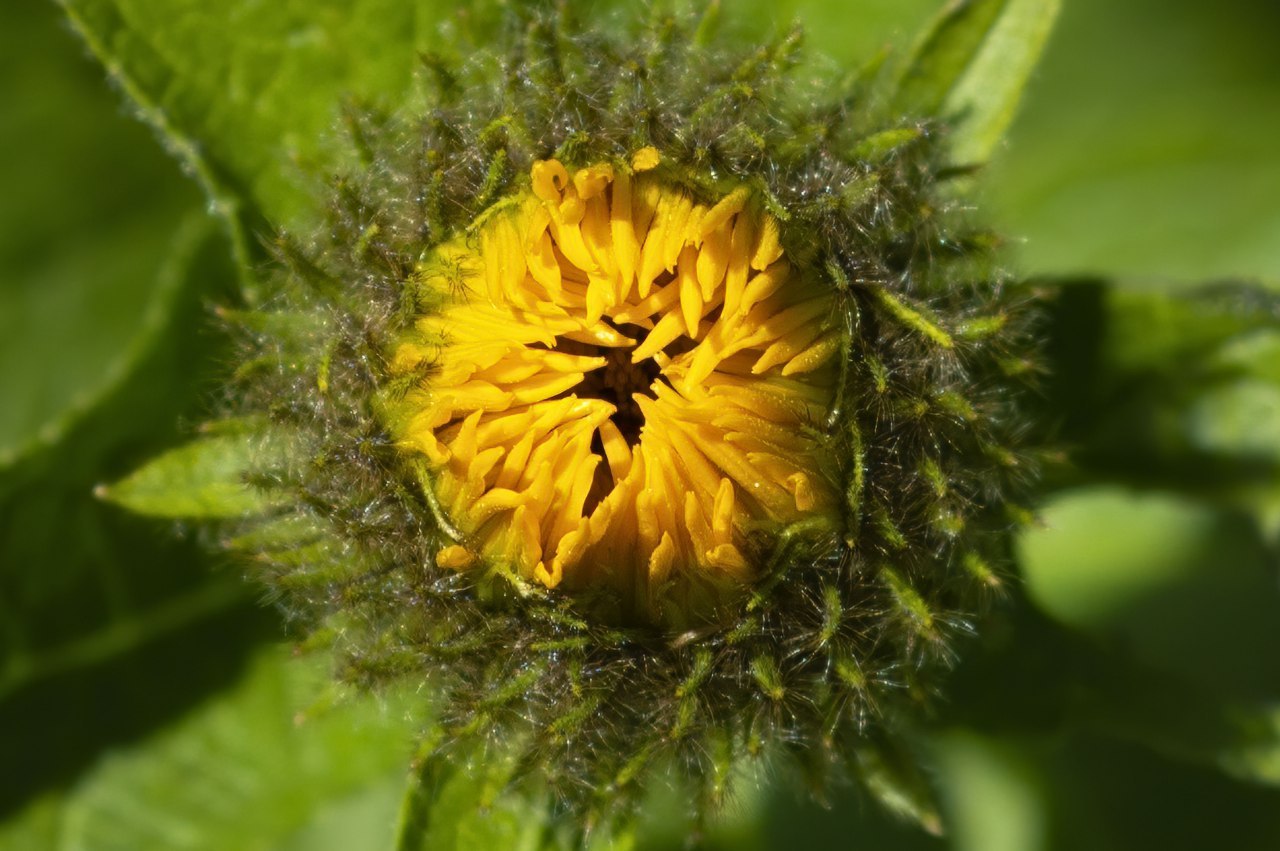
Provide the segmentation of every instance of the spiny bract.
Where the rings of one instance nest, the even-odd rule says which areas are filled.
[[[948,201],[942,129],[926,117],[893,115],[877,96],[874,72],[819,86],[799,76],[796,33],[751,50],[718,43],[699,22],[663,16],[610,37],[557,13],[508,12],[497,47],[464,65],[428,58],[429,105],[415,116],[352,115],[351,131],[364,165],[336,181],[331,219],[315,239],[279,239],[284,269],[271,307],[244,315],[249,354],[237,375],[235,413],[266,420],[286,451],[263,454],[257,483],[285,497],[277,514],[249,519],[227,542],[256,554],[263,581],[335,646],[344,679],[368,685],[410,677],[439,694],[442,753],[476,740],[509,749],[583,826],[633,805],[651,766],[676,764],[698,787],[700,813],[713,810],[741,758],[783,749],[797,756],[816,782],[896,764],[896,729],[933,690],[949,645],[996,579],[1029,475],[1016,398],[1035,371],[1028,302],[994,267],[992,241]]]

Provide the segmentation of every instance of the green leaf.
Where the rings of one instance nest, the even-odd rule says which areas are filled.
[[[1280,65],[1273,61],[1280,6],[1236,1],[1212,8],[1186,0],[1073,0],[1067,3],[1036,77],[1034,89],[1010,131],[1008,148],[984,175],[984,206],[1010,240],[1019,268],[1055,275],[1093,274],[1186,287],[1229,276],[1280,282],[1280,149]]]
[[[950,93],[980,49],[983,41],[994,25],[1005,0],[950,0],[919,35],[897,81],[896,101],[903,111],[923,115],[938,115]]]
[[[1173,293],[1096,281],[1075,281],[1061,285],[1051,310],[1048,348],[1050,380],[1047,387],[1048,408],[1041,416],[1060,425],[1059,441],[1070,447],[1076,474],[1066,482],[1103,480],[1169,488],[1247,506],[1253,495],[1273,491],[1280,471],[1280,433],[1274,428],[1277,381],[1270,357],[1280,328],[1280,298],[1261,287],[1237,284]]]
[[[981,732],[952,728],[934,739],[935,774],[947,807],[950,847],[963,851],[1047,851],[1051,849],[1196,849],[1217,847],[1268,849],[1280,844],[1280,826],[1275,819],[1280,790],[1239,782],[1210,767],[1177,761],[1123,741],[1077,729],[1055,729],[1041,735],[1004,731]],[[1170,806],[1170,801],[1195,802],[1187,807]]]
[[[944,808],[949,837],[957,851],[1034,851],[1048,847],[1046,840],[1047,816],[1044,783],[1025,748],[968,730],[951,729],[933,737],[930,748]]]
[[[146,119],[201,182],[214,208],[229,222],[241,267],[249,269],[255,250],[248,235],[263,230],[266,224],[300,226],[314,213],[320,177],[335,169],[343,145],[335,142],[342,103],[351,99],[399,108],[412,99],[412,81],[418,53],[427,46],[448,4],[422,0],[291,0],[269,3],[235,0],[211,4],[202,0],[59,0],[79,33]]]
[[[115,484],[97,488],[99,496],[138,514],[156,517],[209,520],[242,518],[247,515],[265,513],[288,498],[251,485],[246,479],[256,469],[260,469],[265,458],[276,459],[281,454],[281,441],[269,431],[251,428],[204,437],[155,457],[144,466]]]
[[[895,102],[899,110],[912,115],[943,117],[950,129],[950,155],[953,162],[966,165],[983,163],[991,154],[1010,125],[1024,89],[1038,61],[1060,7],[1060,0],[951,0],[919,39],[898,78]]]
[[[1280,558],[1280,377],[1275,366],[1280,347],[1280,295],[1256,285],[1229,284],[1172,292],[1097,281],[1064,284],[1053,306],[1049,347],[1048,410],[1039,415],[1060,427],[1055,439],[1070,449],[1071,469],[1058,471],[1049,488],[1096,482],[1118,482],[1141,488],[1159,488],[1186,494],[1247,515],[1256,524],[1273,561]]]
[[[61,795],[54,793],[37,800],[12,817],[0,823],[0,847],[11,848],[53,849],[57,840],[59,819],[62,802]]]
[[[1123,640],[1090,637],[1045,616],[1024,597],[996,623],[989,625],[981,647],[971,649],[952,684],[947,721],[991,733],[1057,737],[1067,730],[1138,745],[1167,758],[1230,774],[1241,781],[1276,786],[1280,736],[1276,721],[1277,701],[1274,678],[1262,690],[1266,696],[1242,696],[1210,685],[1190,669],[1162,670],[1137,654],[1129,654]],[[1183,623],[1181,628],[1210,643],[1214,624]],[[1233,653],[1252,653],[1255,646],[1230,648]]]
[[[811,44],[816,52],[836,60],[846,69],[862,67],[877,51],[884,50],[889,43],[901,41],[901,33],[913,31],[936,10],[939,0],[861,0],[855,4],[842,0],[735,0],[721,16],[728,31],[740,31],[757,40],[776,35],[777,27],[794,18],[804,26],[806,43]]]
[[[1280,296],[1250,283],[1223,283],[1176,292],[1169,289],[1112,283],[1105,294],[1107,319],[1104,330],[1107,361],[1132,370],[1180,369],[1198,364],[1202,373],[1218,372],[1217,364],[1206,363],[1223,348],[1257,331],[1280,329]],[[1233,356],[1237,364],[1247,357],[1246,370],[1265,365],[1244,350]]]
[[[0,729],[25,731],[21,736],[0,736],[0,764],[25,766],[12,783],[0,784],[0,813],[75,775],[107,744],[141,734],[224,681],[239,664],[245,645],[259,640],[264,619],[238,578],[218,573],[196,542],[174,536],[93,497],[94,483],[116,477],[177,438],[179,420],[202,418],[210,373],[225,359],[224,341],[212,333],[192,333],[207,321],[203,300],[231,276],[225,243],[203,215],[181,229],[144,336],[138,339],[109,388],[28,451],[0,468],[0,612]],[[93,705],[92,724],[83,720],[86,705]]]
[[[109,754],[65,795],[54,815],[38,804],[4,836],[16,847],[120,849],[218,849],[330,848],[382,849],[390,846],[395,804],[393,785],[398,786],[420,721],[410,710],[421,701],[390,696],[386,705],[369,698],[333,703],[323,684],[329,677],[323,666],[298,659],[280,649],[261,653],[238,684],[173,725],[132,747]],[[344,845],[322,828],[356,834],[355,842]],[[353,822],[334,823],[334,809]]]
[[[86,393],[82,390],[61,406],[57,415],[46,420],[35,436],[16,446],[0,448],[0,472],[15,465],[23,457],[55,445],[120,390],[153,351],[161,338],[172,330],[175,316],[190,284],[187,263],[209,238],[208,221],[196,214],[184,218],[175,235],[163,230],[170,240],[167,259],[154,276],[154,290],[141,310],[140,324],[128,330],[131,337],[118,355],[108,359],[109,364]],[[40,345],[29,347],[23,345],[35,330],[53,329],[49,336],[61,347],[77,348],[82,340],[69,338],[85,324],[92,324],[94,316],[80,315],[83,310],[98,316],[102,311],[90,306],[97,299],[72,290],[61,295],[86,303],[59,316],[42,318],[37,314],[28,318],[33,328],[6,339],[5,344],[15,349],[3,362],[14,375],[14,391],[21,396],[24,386],[44,377],[44,370],[31,369],[32,363],[43,363],[45,354]],[[81,375],[68,379],[84,381],[84,373],[98,372],[78,365],[72,369]],[[96,286],[85,288],[111,291],[111,281],[95,280]],[[91,336],[82,355],[93,356],[96,348]],[[138,276],[138,269],[130,269],[131,276]],[[61,397],[66,392],[54,390]],[[67,324],[59,328],[58,320]],[[149,238],[143,244],[151,246]],[[53,366],[55,375],[59,367]]]
[[[1271,558],[1257,528],[1237,512],[1197,500],[1161,492],[1134,493],[1106,486],[1067,491],[1054,497],[1041,508],[1042,526],[1021,535],[1017,545],[1028,594],[1046,613],[1139,662],[1187,679],[1224,696],[1280,701],[1280,654],[1256,652],[1255,648],[1280,647],[1280,598],[1271,569]]]
[[[6,4],[0,31],[0,89],[25,93],[6,106],[0,120],[0,304],[0,384],[6,396],[0,407],[0,469],[24,453],[56,440],[70,422],[95,405],[127,372],[143,344],[134,341],[152,334],[171,308],[178,278],[162,267],[171,245],[188,239],[186,216],[200,207],[200,196],[154,144],[147,130],[119,112],[115,97],[62,24],[59,10],[46,3]]]

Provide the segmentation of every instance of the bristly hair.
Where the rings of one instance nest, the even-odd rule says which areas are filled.
[[[795,755],[818,786],[895,760],[899,729],[925,706],[952,654],[951,645],[1001,580],[1009,533],[1026,513],[1018,507],[1034,472],[1018,401],[1036,373],[1032,297],[998,271],[989,234],[968,225],[945,191],[944,128],[924,116],[889,115],[877,98],[874,72],[820,87],[792,72],[800,60],[798,31],[746,50],[715,38],[705,21],[660,14],[611,36],[574,22],[565,10],[512,5],[496,44],[462,65],[434,55],[423,58],[429,108],[413,116],[351,112],[347,126],[363,167],[334,179],[331,215],[316,235],[279,237],[277,295],[268,308],[243,319],[246,352],[231,414],[268,420],[290,447],[262,460],[260,484],[291,493],[290,507],[227,532],[227,546],[254,554],[262,579],[290,614],[330,639],[342,679],[370,687],[399,678],[421,679],[442,695],[440,753],[478,741],[516,748],[525,773],[546,784],[579,825],[593,825],[634,805],[651,765],[675,762],[698,784],[700,813],[714,810],[741,758],[781,750]],[[766,573],[731,623],[677,634],[596,622],[577,599],[524,585],[501,571],[456,573],[434,567],[443,523],[379,418],[377,398],[403,391],[387,378],[389,341],[439,297],[422,290],[415,273],[441,243],[461,236],[525,185],[533,161],[553,157],[575,165],[620,161],[647,145],[663,153],[663,177],[704,200],[748,184],[780,222],[787,255],[834,292],[845,332],[832,411],[809,427],[843,460],[830,474],[844,499],[839,529],[797,526],[781,530],[766,555]]]

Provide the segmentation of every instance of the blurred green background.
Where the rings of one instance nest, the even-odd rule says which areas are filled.
[[[1018,543],[1026,583],[956,672],[952,698],[920,740],[950,833],[939,840],[891,818],[852,792],[820,810],[780,784],[750,783],[708,842],[717,847],[1039,849],[1280,848],[1280,339],[1274,307],[1169,299],[1207,281],[1280,281],[1280,6],[1271,0],[1068,0],[1007,143],[985,174],[984,207],[1010,241],[1010,260],[1022,274],[1116,278],[1115,289],[1079,283],[1055,318],[1050,406],[1077,464],[1051,478],[1041,526]],[[277,648],[286,630],[239,573],[200,547],[198,531],[135,519],[94,499],[92,490],[188,435],[208,406],[228,354],[208,308],[238,285],[225,223],[209,214],[239,193],[260,208],[244,215],[251,261],[263,213],[285,216],[299,208],[279,186],[306,185],[310,156],[335,124],[342,73],[319,74],[312,30],[247,41],[245,51],[301,57],[278,75],[310,81],[335,104],[328,116],[299,109],[276,162],[236,148],[239,115],[271,129],[256,79],[210,77],[243,112],[216,113],[172,90],[158,93],[177,120],[166,143],[140,121],[50,1],[8,0],[0,15],[0,388],[0,848],[384,848],[389,843],[416,715],[394,697],[333,707],[322,675]],[[764,33],[800,19],[816,50],[851,63],[889,42],[904,44],[938,6],[936,0],[726,2],[728,17]],[[659,849],[682,842],[678,802],[660,794],[640,845]],[[492,838],[523,816],[514,803],[453,837],[464,848]],[[207,151],[181,121],[206,132],[216,206],[179,164]],[[388,52],[372,78],[404,87],[412,51]],[[120,2],[108,26],[145,19],[162,3]],[[343,29],[338,2],[313,4],[325,26]],[[217,68],[219,30],[210,27],[209,55],[192,58]],[[307,4],[286,3],[279,14],[305,19]]]

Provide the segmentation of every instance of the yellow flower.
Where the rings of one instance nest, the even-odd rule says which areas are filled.
[[[778,224],[744,186],[712,200],[699,197],[665,177],[657,150],[645,147],[627,163],[599,163],[572,171],[555,159],[534,162],[528,188],[490,209],[469,234],[438,248],[417,272],[429,304],[392,355],[392,374],[421,376],[394,409],[392,432],[404,454],[426,460],[431,495],[458,539],[436,552],[437,565],[457,570],[496,564],[535,584],[608,598],[613,619],[682,625],[711,618],[760,574],[760,554],[771,532],[813,514],[834,514],[833,467],[817,428],[833,402],[833,359],[843,346],[830,289],[791,264],[780,243]]]
[[[1001,572],[1034,468],[1023,398],[1037,361],[1035,292],[1009,281],[947,186],[946,128],[880,108],[875,74],[830,91],[813,90],[792,36],[741,51],[692,20],[659,15],[619,37],[574,23],[561,5],[511,3],[489,61],[434,65],[421,118],[364,114],[353,123],[365,167],[338,178],[330,216],[310,244],[279,240],[286,268],[270,310],[247,312],[241,419],[290,442],[279,460],[255,468],[252,480],[270,488],[272,510],[247,519],[230,547],[249,552],[270,590],[319,627],[308,643],[333,642],[341,678],[364,687],[405,679],[430,693],[438,725],[423,742],[427,763],[478,758],[522,766],[511,782],[554,796],[565,819],[584,831],[633,814],[661,766],[689,781],[694,808],[706,815],[724,800],[741,765],[765,753],[794,754],[815,787],[855,776],[899,805],[918,788],[902,738]]]

